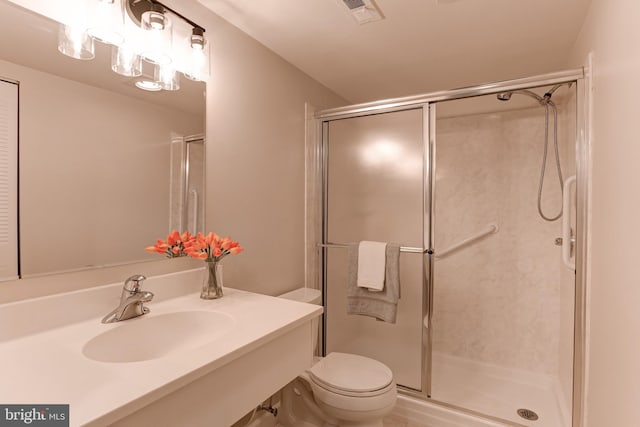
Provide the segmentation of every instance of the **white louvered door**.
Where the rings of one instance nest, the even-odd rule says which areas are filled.
[[[18,134],[18,84],[0,80],[0,280],[16,279],[18,275]]]

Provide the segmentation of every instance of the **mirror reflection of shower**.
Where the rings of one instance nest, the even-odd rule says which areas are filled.
[[[199,232],[204,232],[204,204],[205,166],[205,143],[203,135],[185,136],[175,136],[172,141],[171,152],[170,230],[190,231],[193,235]]]
[[[497,99],[501,101],[509,101],[513,94],[525,95],[532,98],[545,108],[545,126],[543,150],[542,162],[541,166],[537,200],[537,206],[539,214],[545,221],[554,221],[560,218],[563,213],[563,207],[561,202],[557,215],[547,215],[543,212],[542,205],[542,198],[543,186],[545,177],[549,137],[549,110],[551,109],[553,113],[553,147],[555,155],[555,160],[561,196],[563,193],[563,185],[564,183],[558,149],[557,110],[556,104],[551,100],[553,93],[563,85],[559,84],[554,86],[542,96],[540,96],[534,92],[529,90],[517,90],[508,92],[504,92],[497,94]]]

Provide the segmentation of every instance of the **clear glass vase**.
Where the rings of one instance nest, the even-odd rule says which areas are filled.
[[[222,285],[223,287],[222,274],[222,265],[217,261],[205,261],[205,270],[203,278],[202,288],[200,297],[203,299],[215,299],[223,297],[223,292]]]

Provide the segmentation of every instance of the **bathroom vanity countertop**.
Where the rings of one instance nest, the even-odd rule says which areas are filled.
[[[0,335],[0,363],[3,369],[0,385],[0,404],[70,404],[70,425],[105,425],[130,414],[156,400],[229,363],[235,359],[300,326],[321,314],[322,307],[226,288],[224,297],[217,300],[201,300],[197,292],[146,304],[152,312],[139,318],[108,324],[101,324],[101,316],[8,339]],[[94,361],[83,354],[83,346],[93,338],[111,329],[125,327],[130,322],[174,312],[191,311],[214,311],[227,314],[234,319],[230,328],[219,337],[194,349],[179,351],[159,358],[135,362],[117,363]],[[23,310],[30,310],[29,301],[11,304],[14,315],[18,304],[24,304]],[[0,305],[0,322],[9,316],[3,315]],[[163,339],[162,334],[154,334],[159,341]],[[12,328],[10,324],[4,323],[1,328]],[[35,316],[51,315],[45,312]]]

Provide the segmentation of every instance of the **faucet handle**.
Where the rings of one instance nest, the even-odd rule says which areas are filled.
[[[127,278],[124,284],[123,291],[126,291],[130,293],[138,293],[142,283],[147,278],[143,275],[137,274]]]

